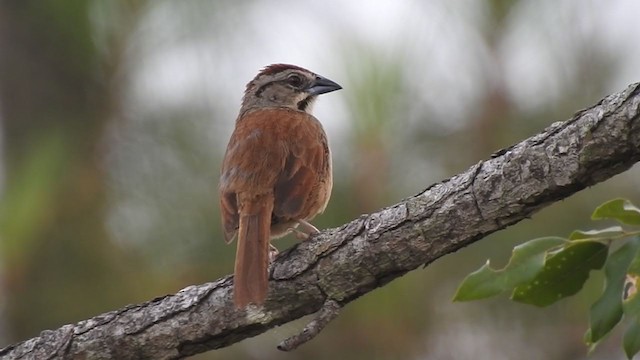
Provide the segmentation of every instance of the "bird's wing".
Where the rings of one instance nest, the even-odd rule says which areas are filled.
[[[278,174],[284,166],[286,152],[278,138],[278,127],[270,126],[277,120],[271,112],[263,110],[252,112],[243,116],[241,120],[237,122],[226,151],[222,167],[219,188],[222,221],[225,237],[225,241],[229,242],[233,240],[239,225],[239,215],[237,199],[237,194],[249,192],[258,195],[272,192]]]
[[[287,153],[283,168],[279,175],[274,188],[275,198],[274,215],[280,218],[289,219],[303,219],[318,212],[312,214],[308,213],[311,207],[317,208],[318,206],[310,203],[318,200],[309,196],[319,190],[320,183],[329,176],[330,166],[329,151],[326,136],[319,121],[307,113],[298,113],[289,125],[289,137]]]

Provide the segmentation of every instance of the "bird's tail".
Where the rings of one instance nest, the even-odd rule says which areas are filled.
[[[242,308],[250,303],[261,305],[266,298],[268,287],[268,274],[269,252],[271,218],[274,200],[273,194],[265,194],[261,196],[244,199],[240,195],[239,202],[239,224],[237,248],[234,274],[234,303],[237,308]]]

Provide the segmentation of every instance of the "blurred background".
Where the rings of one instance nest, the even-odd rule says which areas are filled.
[[[494,151],[528,137],[640,79],[639,4],[633,1],[476,0],[390,1],[267,1],[1,0],[0,5],[0,347],[94,315],[212,280],[232,272],[235,247],[222,242],[217,201],[217,184],[221,158],[234,123],[245,84],[266,64],[281,62],[298,64],[342,84],[344,90],[321,97],[315,114],[324,123],[334,152],[335,192],[325,214],[313,221],[319,228],[336,227],[360,215],[394,203],[471,166]],[[619,195],[640,204],[640,169],[636,168],[545,209],[529,219],[401,278],[348,305],[320,336],[293,353],[278,353],[276,343],[304,327],[304,321],[296,321],[230,347],[194,357],[204,359],[586,359],[586,348],[582,342],[590,303],[598,296],[600,274],[579,295],[542,310],[508,302],[505,297],[472,303],[450,303],[458,282],[490,258],[497,267],[505,263],[514,244],[543,235],[566,235],[573,229],[607,225],[592,223],[588,217],[596,205]],[[592,354],[591,359],[623,359],[618,331]],[[282,249],[292,245],[293,239],[276,243]]]

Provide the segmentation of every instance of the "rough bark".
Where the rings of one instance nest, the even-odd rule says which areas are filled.
[[[0,350],[2,359],[48,358],[52,359],[173,359],[227,346],[308,314],[318,312],[319,316],[299,336],[282,342],[281,349],[289,350],[308,340],[337,315],[340,307],[406,273],[530,216],[542,208],[626,170],[640,159],[640,84],[633,84],[623,92],[610,95],[591,108],[578,112],[570,120],[555,123],[537,135],[496,153],[462,173],[435,185],[416,195],[375,213],[362,216],[339,228],[329,229],[281,254],[271,268],[269,297],[264,307],[235,310],[231,294],[233,279],[229,276],[212,283],[188,287],[177,293],[100,315],[73,325],[66,325],[56,330],[42,332],[40,336]]]

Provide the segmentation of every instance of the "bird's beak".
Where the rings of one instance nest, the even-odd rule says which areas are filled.
[[[333,81],[321,76],[317,75],[315,80],[310,85],[306,90],[310,95],[317,95],[326,93],[342,89],[342,87],[338,84]]]

